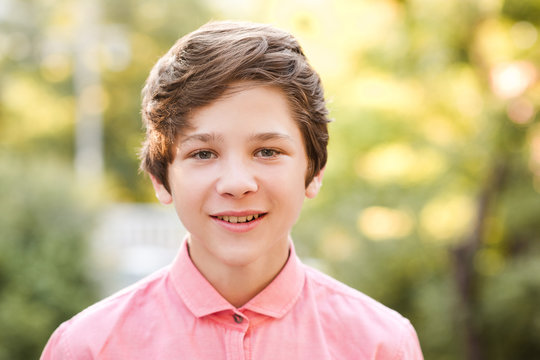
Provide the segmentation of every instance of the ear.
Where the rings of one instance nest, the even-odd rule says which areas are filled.
[[[154,187],[157,199],[164,205],[168,205],[172,203],[172,196],[165,187],[154,175],[150,174],[150,176],[153,186]]]
[[[318,174],[316,174],[312,180],[308,185],[306,189],[305,194],[306,197],[311,199],[315,197],[318,193],[322,185],[322,181],[325,169],[324,168],[320,170]]]

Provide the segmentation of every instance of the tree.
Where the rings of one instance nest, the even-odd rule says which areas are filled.
[[[63,166],[49,162],[21,162],[14,157],[3,155],[0,159],[0,212],[0,324],[0,359],[37,359],[50,335],[57,326],[96,300],[97,293],[94,284],[89,278],[87,240],[92,224],[92,214],[86,200],[75,194],[71,172]]]

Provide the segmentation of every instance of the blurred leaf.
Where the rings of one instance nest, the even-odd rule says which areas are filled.
[[[3,155],[0,159],[0,244],[0,345],[0,359],[37,359],[48,338],[56,327],[96,299],[96,293],[87,268],[87,249],[85,240],[92,225],[92,216],[86,201],[74,191],[70,172],[56,162],[34,161],[23,162],[16,157]]]

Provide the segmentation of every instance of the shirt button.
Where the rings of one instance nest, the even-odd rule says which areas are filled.
[[[244,320],[243,317],[238,314],[233,314],[233,318],[234,320],[237,324],[241,324],[243,321]]]

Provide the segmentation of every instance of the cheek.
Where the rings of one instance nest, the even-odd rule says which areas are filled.
[[[200,222],[202,221],[201,214],[204,214],[204,206],[205,202],[203,197],[196,191],[185,190],[180,193],[176,193],[174,199],[174,205],[178,218],[186,229],[191,232],[200,227]]]
[[[206,176],[199,176],[194,172],[187,171],[182,173],[178,172],[171,176],[170,182],[174,203],[179,216],[182,216],[200,208],[204,204],[203,201],[210,188],[210,178]]]
[[[264,187],[268,189],[271,197],[278,200],[282,203],[286,204],[286,209],[288,209],[292,212],[297,212],[304,200],[305,188],[305,184],[304,177],[299,175],[292,175],[293,172],[283,172],[280,176],[272,179],[272,181],[266,181],[265,186]]]

